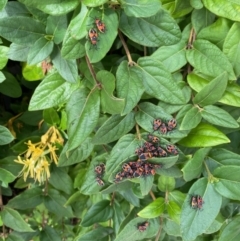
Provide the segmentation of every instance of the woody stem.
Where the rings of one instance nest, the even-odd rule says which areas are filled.
[[[131,57],[131,55],[128,48],[126,43],[120,30],[118,30],[118,34],[120,39],[122,43],[128,59],[128,61],[130,64],[134,62],[133,61]]]

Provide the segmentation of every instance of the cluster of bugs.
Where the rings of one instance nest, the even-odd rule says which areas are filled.
[[[148,134],[148,139],[149,141],[144,142],[144,144],[135,150],[135,154],[137,154],[140,160],[144,161],[153,157],[165,157],[169,155],[177,155],[178,153],[178,151],[175,145],[170,144],[165,147],[165,149],[161,146],[159,144],[159,138],[150,134]]]
[[[202,209],[202,207],[204,203],[204,202],[201,196],[199,195],[194,195],[191,197],[191,201],[190,204],[193,209],[200,209],[198,210]]]
[[[97,166],[96,166],[94,170],[96,174],[96,180],[98,185],[103,186],[104,184],[103,179],[102,181],[102,177],[105,171],[105,164],[101,163]]]
[[[169,131],[172,131],[175,127],[176,129],[177,124],[177,121],[174,119],[170,119],[169,121],[165,122],[160,119],[155,119],[153,122],[153,129],[154,131],[158,131],[163,134],[165,134]]]
[[[155,175],[156,172],[155,171],[156,168],[160,168],[163,166],[159,164],[156,164],[148,163],[139,159],[136,161],[131,161],[122,165],[122,171],[117,173],[114,180],[116,184],[126,178],[133,178],[146,176],[151,175]]]
[[[147,228],[149,226],[149,222],[145,221],[146,222],[140,223],[137,225],[137,229],[141,232],[144,232]]]
[[[106,26],[105,25],[100,19],[96,18],[94,22],[95,28],[91,28],[88,32],[88,36],[90,41],[93,46],[97,46],[97,42],[99,41],[98,32],[103,33],[105,33],[106,29]]]

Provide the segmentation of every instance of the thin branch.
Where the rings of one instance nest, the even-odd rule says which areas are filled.
[[[161,233],[163,225],[163,219],[164,218],[160,217],[160,225],[157,235],[155,239],[155,241],[158,241],[161,235]]]
[[[156,201],[156,198],[153,192],[152,193],[152,189],[149,193],[154,201],[155,199]]]
[[[90,62],[88,57],[86,56],[88,55],[85,56],[88,67],[93,78],[97,86],[99,86],[99,82],[97,80],[95,72]]]

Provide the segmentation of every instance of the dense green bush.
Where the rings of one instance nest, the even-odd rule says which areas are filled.
[[[0,193],[2,240],[20,241],[39,240],[45,241],[72,240],[78,241],[93,240],[105,241],[166,240],[200,241],[205,240],[234,241],[239,239],[240,163],[239,111],[240,103],[240,87],[237,80],[240,75],[240,3],[227,0],[122,0],[116,1],[98,0],[28,0],[10,1],[2,0],[0,4],[0,92],[1,96],[0,117]]]

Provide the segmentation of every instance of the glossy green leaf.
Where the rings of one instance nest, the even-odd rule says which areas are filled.
[[[190,130],[194,128],[200,123],[202,118],[199,107],[197,107],[193,106],[190,110],[187,111],[181,123],[180,130]]]
[[[176,222],[170,219],[166,219],[166,222],[164,223],[164,227],[163,227],[165,232],[169,235],[176,236],[181,236],[180,225]]]
[[[39,235],[40,239],[41,240],[50,241],[54,240],[55,241],[61,241],[61,237],[59,233],[58,234],[57,230],[52,227],[48,226],[44,226],[44,227],[41,231]]]
[[[2,69],[6,66],[8,59],[7,54],[8,56],[9,47],[4,46],[0,46],[0,69]]]
[[[44,37],[40,38],[31,46],[31,47],[28,54],[28,59],[27,61],[29,65],[34,65],[39,63],[48,57],[51,53],[53,49],[54,45],[55,44],[51,41],[49,41]]]
[[[201,112],[202,117],[207,121],[212,124],[229,128],[238,128],[239,126],[238,122],[226,111],[223,109],[216,106],[208,105],[210,106],[205,106]]]
[[[151,95],[158,99],[171,104],[183,104],[185,103],[185,99],[182,91],[172,77],[171,73],[170,73],[162,63],[162,62],[151,57],[143,57],[138,60],[138,63],[142,71],[143,84],[144,84],[146,92]]]
[[[93,139],[93,143],[98,145],[112,142],[118,139],[128,132],[134,127],[135,123],[134,116],[136,115],[132,112],[131,112],[125,116],[115,115],[111,116],[98,130],[96,134]]]
[[[82,1],[86,6],[91,7],[95,7],[100,6],[107,2],[107,0],[84,0]]]
[[[36,65],[28,65],[27,63],[23,63],[23,68],[22,73],[24,78],[28,81],[34,81],[39,80],[44,78],[44,73],[42,67],[41,68],[40,64]]]
[[[151,190],[153,185],[154,177],[153,175],[149,175],[151,176],[147,176],[143,178],[140,178],[140,189],[143,196],[147,195]]]
[[[93,20],[96,18],[102,19],[103,22],[106,26],[106,31],[103,33],[99,32],[98,35],[98,41],[96,46],[93,46],[90,40],[87,40],[85,47],[87,55],[88,56],[91,63],[95,63],[100,61],[107,54],[111,47],[117,35],[118,25],[118,19],[117,15],[115,11],[109,8],[107,8],[102,12],[95,9],[92,9],[89,14],[87,25],[91,25],[93,24]],[[90,26],[89,29],[91,28]]]
[[[206,123],[200,123],[196,128],[192,129],[188,136],[182,139],[179,143],[180,144],[187,147],[203,147],[214,146],[230,142],[226,135],[225,135],[220,131],[213,126]]]
[[[27,57],[29,49],[29,47],[28,46],[20,45],[14,43],[13,42],[10,46],[8,54],[8,58],[12,60],[20,61],[21,62],[25,62],[27,61]]]
[[[178,223],[180,223],[180,217],[181,209],[177,203],[173,201],[169,201],[166,206],[166,208],[170,218],[174,221]]]
[[[186,15],[192,11],[192,7],[189,1],[185,1],[177,0],[175,2],[174,12],[173,10],[172,16],[175,18],[179,18],[184,16],[185,15]]]
[[[219,238],[219,241],[223,241],[227,240],[229,241],[233,241],[237,240],[240,234],[239,225],[240,220],[240,216],[237,216],[231,220],[222,230],[221,234]]]
[[[28,46],[32,44],[39,39],[39,38],[44,37],[45,31],[45,26],[41,23],[33,19],[33,18],[21,16],[11,16],[13,17],[0,18],[0,30],[1,36],[12,42],[16,44]]]
[[[2,168],[0,168],[0,181],[2,182],[2,186],[6,187],[9,185],[7,184],[13,182],[16,178],[16,176],[15,176],[10,172]]]
[[[54,213],[56,216],[61,217],[73,217],[74,215],[72,210],[70,206],[65,207],[64,205],[67,201],[65,197],[56,190],[52,189],[48,190],[48,195],[46,196],[44,196],[44,204],[45,206],[49,211],[50,212]]]
[[[75,9],[79,3],[78,0],[70,0],[66,1],[58,0],[40,0],[42,1],[34,0],[20,0],[20,2],[28,6],[37,8],[44,12],[45,13],[52,15],[63,15]]]
[[[30,225],[26,223],[20,214],[16,211],[10,208],[6,207],[4,207],[4,211],[3,209],[0,214],[4,224],[5,225],[14,230],[20,232],[32,232],[35,230],[33,230],[28,226]]]
[[[156,199],[141,210],[138,214],[139,217],[146,218],[154,218],[159,216],[164,212],[165,206],[165,202],[164,198],[161,197]]]
[[[35,91],[30,101],[29,110],[37,110],[44,109],[56,106],[65,103],[68,99],[75,89],[77,89],[79,85],[78,83],[74,84],[67,82],[57,73],[52,73],[54,74],[49,75],[45,78],[43,80],[38,86],[35,90]]]
[[[169,192],[174,190],[175,186],[175,180],[174,178],[162,175],[158,178],[158,189],[163,192]]]
[[[214,170],[213,174],[218,180],[218,182],[215,182],[214,185],[215,189],[223,196],[229,198],[229,199],[240,200],[240,178],[239,174],[240,168],[239,166],[221,166]]]
[[[1,17],[7,17],[20,15],[21,16],[29,16],[29,12],[26,7],[22,4],[18,2],[12,1],[7,1],[7,3],[5,7],[1,12]]]
[[[240,23],[237,22],[233,24],[229,32],[228,32],[223,45],[223,52],[228,58],[230,62],[233,66],[236,76],[239,76],[240,74],[240,32]]]
[[[205,7],[215,14],[219,16],[221,16],[230,19],[234,21],[240,21],[239,13],[238,9],[240,8],[240,4],[238,1],[224,0],[219,0],[221,1],[216,0],[212,0],[210,1],[206,0],[202,0],[203,3]]]
[[[22,95],[22,91],[21,87],[19,83],[15,77],[15,76],[8,72],[3,71],[2,73],[3,73],[6,79],[6,80],[1,83],[0,84],[0,93],[1,93],[8,96],[13,98],[17,98],[21,96]]]
[[[2,72],[1,70],[0,72],[0,83],[2,83],[6,78]]]
[[[182,169],[183,175],[184,180],[188,182],[195,178],[199,177],[202,171],[203,165],[202,167],[205,158],[208,153],[211,149],[211,148],[207,147],[209,148],[202,148],[196,151],[191,159],[187,161],[185,165]]]
[[[133,219],[121,230],[121,232],[117,234],[115,241],[134,241],[139,240],[148,239],[152,237],[156,236],[159,225],[159,221],[156,219],[152,219],[148,220],[138,217]],[[148,222],[148,226],[144,232],[140,232],[137,227],[139,226],[137,225],[144,223],[144,222]]]
[[[8,236],[7,239],[7,241],[24,241],[24,239],[22,238],[20,233],[11,232]],[[34,236],[33,232],[32,234],[31,232],[30,234]]]
[[[97,240],[95,241],[105,240],[107,240],[103,238],[109,238],[107,237],[113,233],[113,229],[109,227],[104,227],[100,226],[96,228],[82,235],[82,233],[79,238],[75,238],[75,241],[84,241]],[[86,0],[85,1],[86,3]]]
[[[210,42],[206,40],[200,40],[202,39],[194,41],[192,49],[187,51],[187,59],[190,64],[198,71],[204,74],[211,76],[216,77],[220,75],[224,72],[228,72],[228,79],[233,80],[237,79],[234,73],[233,68],[231,64],[227,58],[221,51],[219,48]]]
[[[202,9],[196,9],[192,12],[191,19],[192,24],[196,33],[197,33],[202,29],[208,26],[214,21],[215,17],[215,15],[209,11],[209,10],[205,8],[200,8]],[[197,1],[201,3],[201,0],[197,0]]]
[[[193,8],[198,9],[202,9],[203,8],[203,4],[202,4],[201,0],[190,0],[190,3]]]
[[[67,169],[54,166],[51,170],[51,175],[49,179],[49,183],[56,189],[62,191],[67,194],[71,194],[73,191],[73,182],[70,176],[66,173],[66,170]]]
[[[19,173],[22,169],[22,165],[20,165],[17,163],[13,161],[18,157],[14,156],[8,156],[6,157],[5,158],[0,160],[1,166],[1,168],[5,170],[6,171],[10,172],[12,175],[17,176],[19,175]]]
[[[198,92],[194,98],[193,101],[195,104],[202,106],[210,105],[215,103],[220,100],[224,93],[226,89],[228,81],[228,76],[226,72],[224,72],[218,76],[211,81]]]
[[[128,62],[123,60],[117,70],[116,77],[116,88],[118,96],[125,99],[125,103],[124,108],[121,114],[124,115],[130,112],[136,106],[140,99],[144,91],[144,87],[140,77],[142,72],[137,66],[128,66]]]
[[[87,137],[82,143],[81,145],[70,151],[67,150],[69,149],[68,142],[65,144],[63,149],[59,158],[58,166],[67,166],[84,161],[91,153],[94,147],[94,146],[92,143],[92,139],[91,137]]]
[[[18,195],[9,201],[7,205],[8,206],[11,208],[23,210],[28,209],[34,208],[36,207],[43,202],[43,191],[39,187],[35,188],[28,189]]]
[[[207,229],[209,228],[212,223],[215,219],[220,210],[222,201],[221,195],[216,192],[213,184],[209,183],[208,182],[207,178],[201,178],[196,181],[191,187],[189,191],[189,194],[186,198],[182,207],[181,217],[180,224],[182,234],[182,238],[186,241],[190,241],[195,240],[196,237],[201,234]],[[191,195],[199,195],[202,197],[204,204],[203,202],[202,210],[196,209],[191,208]]]
[[[71,35],[73,39],[78,40],[79,40],[85,37],[87,33],[86,28],[86,23],[88,15],[88,9],[82,2],[80,11],[79,13],[79,9],[76,9],[75,12],[77,11],[76,15],[71,21],[68,27],[69,34]]]
[[[162,46],[151,55],[151,58],[158,60],[159,62],[161,61],[168,71],[172,72],[171,73],[176,71],[183,67],[187,63],[186,56],[186,43],[182,41],[180,41],[180,42],[174,45],[168,46]]]
[[[161,6],[160,2],[158,0],[154,0],[150,2],[143,0],[121,0],[121,5],[124,10],[124,11],[126,14],[127,15],[131,17],[131,16],[138,17],[149,17],[156,14],[159,10],[160,10]]]
[[[49,15],[47,19],[46,33],[53,36],[53,42],[56,44],[60,44],[62,41],[66,32],[68,24],[68,20],[66,15],[57,16],[53,16]]]
[[[114,213],[113,214],[113,226],[115,233],[119,233],[118,232],[120,228],[121,223],[124,221],[125,217],[124,213],[122,209],[122,206],[115,200],[114,199],[113,209]]]
[[[43,113],[39,112],[43,115],[40,116],[43,117],[44,121],[51,125],[56,125],[60,123],[60,118],[58,114],[56,109],[52,108],[48,108],[50,109],[45,109],[44,108]],[[32,112],[27,112],[30,113]]]
[[[52,61],[54,65],[58,71],[61,76],[68,82],[72,83],[76,83],[77,82],[79,78],[78,73],[77,64],[75,59],[64,59],[61,55],[61,53],[59,49],[55,48],[52,54]]]
[[[109,220],[111,217],[112,219],[113,211],[113,210],[111,206],[110,205],[110,201],[108,200],[103,200],[99,202],[90,207],[90,208],[82,219],[81,226],[86,227],[93,225],[94,223],[103,222]]]
[[[14,140],[14,137],[9,130],[10,129],[8,129],[5,127],[1,125],[0,126],[0,145],[4,145],[8,144]]]
[[[129,187],[130,188],[123,190],[119,191],[119,192],[127,202],[128,202],[135,207],[140,207],[140,201],[138,197],[134,194],[132,189],[130,185],[128,183]],[[116,187],[117,189],[117,186]]]
[[[162,9],[156,14],[148,18],[141,18],[129,17],[123,12],[120,17],[120,21],[119,26],[120,30],[133,41],[141,45],[152,47],[158,47],[162,45],[171,45],[175,44],[179,42],[181,37],[181,33],[179,28],[174,19],[170,15],[167,11]]]
[[[4,8],[8,1],[6,0],[2,0],[0,4],[0,10],[4,9]]]
[[[115,114],[120,114],[122,111],[125,103],[124,99],[121,99],[114,96],[113,93],[115,89],[115,76],[111,73],[107,71],[103,70],[102,70],[98,72],[96,77],[101,84],[101,104],[102,110],[104,113]]]
[[[89,90],[83,87],[75,91],[71,96],[67,104],[66,110],[68,117],[68,130],[69,140],[68,144],[69,146],[68,151],[72,150],[79,146],[90,134],[96,126],[99,117],[100,107],[100,101],[99,90],[95,89],[89,92]]]

